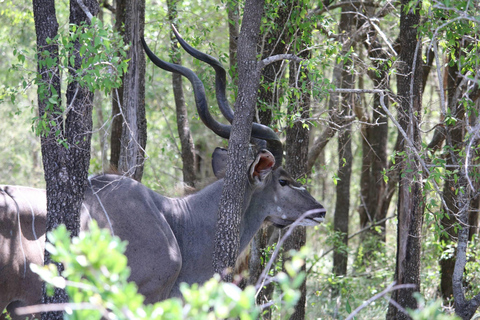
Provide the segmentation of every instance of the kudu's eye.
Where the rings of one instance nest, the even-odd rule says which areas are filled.
[[[283,179],[279,179],[279,182],[281,186],[285,186],[289,184],[289,182],[288,181]]]

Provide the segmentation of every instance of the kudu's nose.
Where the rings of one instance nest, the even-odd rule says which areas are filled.
[[[317,208],[315,209],[309,210],[307,214],[307,218],[311,219],[319,223],[323,222],[325,218],[326,213],[326,209],[322,206],[321,208]]]

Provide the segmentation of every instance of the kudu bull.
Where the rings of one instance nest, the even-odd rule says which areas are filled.
[[[179,295],[179,283],[201,283],[213,276],[212,258],[214,247],[214,237],[219,202],[222,191],[226,152],[218,148],[212,156],[212,165],[219,180],[195,194],[180,198],[169,198],[158,194],[132,179],[108,174],[96,176],[90,179],[81,210],[81,229],[88,229],[88,222],[94,218],[101,227],[110,229],[112,233],[129,242],[126,252],[131,273],[130,279],[135,282],[148,303]],[[0,310],[12,310],[16,307],[41,303],[41,283],[29,267],[30,263],[42,264],[45,238],[46,204],[46,194],[44,190],[14,186],[0,186]],[[318,224],[324,219],[325,209],[281,167],[282,151],[280,140],[270,128],[255,124],[252,128],[252,139],[261,144],[265,142],[268,150],[260,150],[250,165],[244,182],[247,188],[240,230],[240,250],[245,249],[249,242],[264,222],[268,221],[279,227],[288,226],[307,210],[314,210],[301,224],[306,226]],[[145,50],[150,59],[160,68],[181,74],[189,79],[193,86],[198,113],[205,124],[218,135],[228,138],[231,126],[218,123],[209,115],[203,84],[193,72],[187,68],[162,61],[153,54],[142,38]],[[217,60],[192,48],[177,34],[178,39],[188,53],[214,67],[216,72],[216,91],[218,104],[226,118],[231,121],[233,114],[225,97],[225,71]]]

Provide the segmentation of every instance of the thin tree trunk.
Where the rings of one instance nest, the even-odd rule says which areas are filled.
[[[243,201],[246,188],[245,182],[247,169],[246,156],[248,152],[248,143],[250,139],[251,129],[256,102],[260,75],[256,58],[257,53],[256,49],[263,11],[264,1],[246,0],[242,25],[239,40],[238,61],[239,79],[239,88],[238,95],[235,105],[235,116],[233,120],[231,133],[229,141],[228,159],[223,191],[221,197],[216,231],[213,264],[215,272],[222,274],[227,281],[232,279],[231,272],[234,268],[238,254],[239,240],[239,229],[240,217],[243,207]],[[224,274],[227,270],[228,275]]]
[[[361,229],[374,224],[378,221],[383,221],[386,217],[389,205],[384,200],[389,197],[389,191],[383,175],[387,167],[388,118],[380,104],[380,95],[375,93],[374,97],[371,117],[367,118],[362,112],[363,119],[359,117],[360,120],[366,124],[362,124],[362,161],[361,184],[360,203],[359,212]],[[377,37],[376,31],[373,27],[364,42],[367,51],[375,66],[375,71],[368,74],[374,82],[376,89],[389,90],[389,68],[385,61],[388,61],[388,56]],[[371,260],[372,252],[378,251],[385,243],[386,239],[385,221],[379,225],[382,230],[380,234],[372,229],[362,234],[361,239],[363,256],[361,258],[362,266],[368,265]],[[388,109],[388,98],[383,101]]]
[[[190,129],[187,110],[184,97],[182,75],[176,73],[172,73],[172,83],[176,108],[177,128],[181,145],[181,153],[183,165],[182,171],[183,173],[183,181],[187,188],[195,188],[196,176],[195,149]],[[177,40],[172,31],[171,36],[171,59],[173,63],[181,65],[181,56]],[[170,24],[176,25],[177,15],[177,4],[178,0],[167,0],[168,13]]]
[[[127,59],[130,59],[127,72],[122,76],[123,84],[118,90],[114,90],[112,102],[112,114],[113,118],[111,142],[111,158],[110,162],[113,169],[117,170],[121,173],[140,181],[142,177],[145,157],[145,149],[147,138],[147,125],[145,113],[145,56],[140,40],[143,35],[145,19],[145,0],[118,0],[117,3],[115,28],[123,34],[124,42],[132,44],[127,53]]]
[[[421,39],[418,39],[417,29],[420,19],[419,10],[421,2],[407,12],[404,10],[409,1],[403,0],[402,3],[400,23],[400,41],[401,47],[399,71],[397,78],[398,95],[400,100],[399,107],[399,123],[410,141],[403,141],[404,160],[400,164],[401,176],[399,188],[398,213],[397,254],[395,279],[398,284],[413,284],[417,286],[413,289],[403,289],[396,291],[392,294],[392,299],[404,308],[415,309],[418,305],[412,293],[419,291],[420,285],[421,227],[422,229],[424,207],[421,168],[420,164],[414,153],[421,148],[421,143],[419,127],[422,103],[422,78]],[[407,319],[411,318],[390,304],[386,319]]]
[[[453,64],[452,66],[448,65],[446,72],[447,97],[448,109],[452,111],[452,116],[457,120],[453,126],[446,126],[446,145],[449,151],[446,156],[446,164],[450,166],[459,165],[460,154],[463,150],[464,129],[465,125],[465,114],[463,106],[457,105],[457,101],[454,97],[459,83],[457,76],[458,70],[457,64]],[[441,219],[441,224],[445,232],[440,235],[441,241],[447,245],[453,245],[458,235],[457,228],[455,226],[458,222],[457,218],[458,212],[461,208],[457,206],[458,190],[458,186],[453,176],[445,178],[445,182],[443,190],[443,195],[446,207],[443,207],[444,214]],[[443,299],[447,301],[453,297],[453,287],[452,278],[455,265],[455,255],[450,255],[441,259],[439,263],[440,265],[441,278],[440,287]],[[444,249],[450,249],[450,246]]]
[[[237,68],[237,52],[238,48],[237,44],[239,35],[239,27],[240,15],[239,0],[227,0],[227,9],[229,32],[229,59],[230,69],[233,75],[233,81],[235,85],[238,85]]]
[[[343,126],[339,132],[338,141],[338,178],[336,188],[336,200],[334,218],[334,232],[340,232],[341,245],[335,244],[333,256],[333,273],[336,275],[345,275],[347,270],[348,253],[345,249],[348,245],[348,233],[350,200],[350,184],[353,158],[351,146],[351,125],[341,120]],[[355,25],[353,12],[354,8],[350,6],[342,8],[342,14],[340,20],[339,33],[346,36],[351,34]],[[341,88],[348,89],[354,88],[355,76],[348,70],[351,65],[351,61],[344,62],[341,74]],[[339,117],[344,118],[348,117],[352,114],[354,94],[342,94],[341,105],[339,111]],[[351,48],[344,48],[348,50]]]
[[[278,92],[281,73],[282,61],[278,61],[268,65],[262,69],[261,84],[259,91],[259,105],[257,111],[259,123],[266,125],[272,125],[273,114],[279,107],[278,97],[282,94]],[[288,42],[288,32],[284,31],[284,27],[288,22],[293,6],[293,2],[288,4],[284,2],[278,10],[277,15],[274,21],[275,28],[266,29],[259,40],[259,46],[263,47],[262,59],[278,54],[284,54],[287,50],[286,46]],[[249,280],[251,284],[255,284],[263,269],[259,258],[262,251],[266,249],[269,241],[274,234],[278,233],[278,229],[273,226],[264,226],[255,236],[252,243],[252,255],[249,261]],[[275,284],[271,283],[262,289],[257,299],[257,304],[263,304],[271,300]],[[270,319],[272,315],[270,310],[264,312],[263,319]]]
[[[469,219],[470,191],[465,174],[464,170],[459,170],[458,187],[463,189],[465,192],[459,192],[456,205],[457,204],[459,211],[457,216],[461,226],[465,226],[459,229],[458,234],[457,249],[454,270],[452,275],[453,291],[455,311],[456,315],[462,318],[462,320],[468,320],[472,318],[476,311],[480,306],[480,293],[477,293],[472,299],[468,300],[466,299],[465,294],[466,289],[464,288],[463,277],[467,260],[466,253],[468,245],[469,235],[470,230],[466,225]]]
[[[285,165],[286,169],[295,179],[306,178],[308,173],[307,168],[309,137],[309,129],[304,127],[302,120],[309,117],[310,104],[311,100],[310,95],[310,90],[304,90],[298,102],[291,101],[291,103],[295,103],[295,107],[288,112],[291,114],[301,113],[301,118],[292,125],[287,128],[286,137],[286,152]],[[299,226],[295,228],[291,235],[284,243],[284,253],[288,253],[292,249],[298,251],[306,244],[306,227]],[[305,319],[306,303],[306,277],[299,289],[301,294],[300,298],[295,307],[295,311],[290,318],[292,320],[298,320]],[[296,79],[300,78],[303,83],[308,82],[307,70],[299,70],[299,64],[290,62],[290,85],[294,87]],[[310,55],[310,51],[304,51],[302,58],[308,58]],[[305,85],[299,83],[299,87],[306,88],[310,88],[308,83]],[[301,269],[302,272],[306,272],[306,265],[304,264]],[[297,77],[298,72],[304,73]],[[285,262],[288,257],[286,257],[282,260]]]

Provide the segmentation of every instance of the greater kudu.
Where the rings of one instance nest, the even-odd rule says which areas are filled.
[[[202,283],[213,275],[212,261],[218,206],[223,185],[222,173],[224,169],[226,152],[218,148],[213,154],[212,163],[218,180],[197,193],[181,198],[169,198],[158,194],[132,179],[116,175],[105,174],[90,178],[81,211],[81,229],[88,229],[88,222],[94,218],[101,227],[110,229],[112,233],[129,242],[126,252],[131,273],[130,279],[135,282],[148,303],[179,295],[179,283]],[[0,186],[0,310],[11,310],[19,306],[35,304],[41,302],[41,283],[29,267],[30,263],[42,264],[45,240],[46,194],[44,190],[15,186]],[[266,150],[260,150],[250,165],[245,180],[247,189],[240,231],[240,250],[244,249],[264,222],[268,221],[279,227],[288,226],[306,211],[314,210],[301,224],[306,226],[318,224],[324,219],[325,209],[279,165],[282,157],[282,150],[279,138],[270,128],[255,124],[251,135],[257,142],[264,140],[273,154]],[[192,71],[181,66],[170,64],[159,59],[150,51],[142,39],[147,56],[160,68],[186,76],[192,84],[199,114],[207,126],[222,137],[229,137],[230,126],[217,123],[208,112],[203,84]],[[214,66],[217,74],[217,98],[222,111],[230,121],[233,114],[225,98],[225,71],[218,61],[191,48],[178,36],[182,44],[193,56]]]

